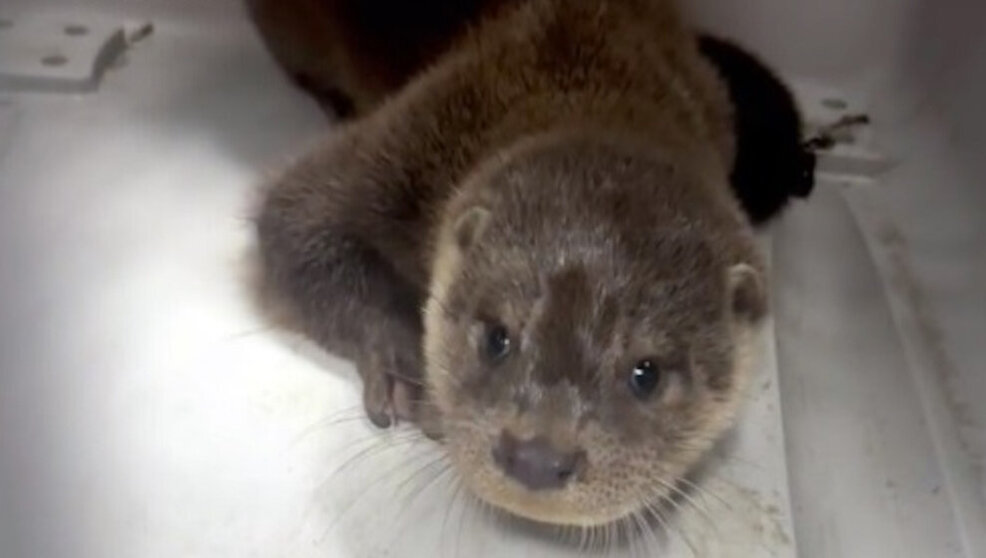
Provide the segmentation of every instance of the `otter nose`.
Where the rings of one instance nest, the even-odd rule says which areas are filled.
[[[582,451],[564,452],[555,449],[547,439],[540,437],[529,440],[519,440],[508,433],[503,433],[492,452],[495,463],[508,475],[531,490],[552,490],[562,488],[578,474],[584,464],[586,454]]]

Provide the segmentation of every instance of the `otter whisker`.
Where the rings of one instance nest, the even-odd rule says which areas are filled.
[[[595,525],[586,528],[587,536],[587,541],[586,552],[595,552],[598,548],[599,527]]]
[[[587,539],[587,528],[583,525],[577,526],[579,538],[578,545],[578,550],[581,554],[585,552],[585,546]]]
[[[627,516],[628,529],[627,530],[626,539],[630,549],[631,556],[638,556],[638,553],[640,538],[643,534],[639,521],[638,512],[635,511]],[[644,552],[643,556],[647,556]]]
[[[659,505],[642,500],[640,509],[644,513],[644,517],[650,522],[656,521],[659,527],[664,534],[666,539],[670,541],[672,536],[676,534],[660,512]]]
[[[653,544],[655,551],[661,548],[660,542],[656,536],[652,527],[647,520],[646,516],[644,514],[642,509],[639,509],[633,513],[634,517],[637,522],[639,527],[642,531],[642,536],[648,539],[648,542]],[[645,549],[645,554],[650,554],[650,552]]]
[[[464,484],[460,477],[455,477],[455,486],[452,493],[451,500],[446,508],[440,532],[440,540],[445,541],[448,522],[452,513],[452,510],[458,501]]]
[[[631,526],[629,517],[622,517],[617,523],[615,528],[616,534],[616,540],[615,549],[618,553],[625,546],[630,550],[631,554],[635,554],[635,546],[631,537]]]
[[[393,466],[389,468],[382,474],[376,478],[374,485],[382,485],[384,481],[388,479],[393,475],[410,465],[415,464],[424,458],[435,458],[428,463],[432,463],[440,459],[435,457],[430,448],[429,448],[409,457],[405,457]],[[403,482],[393,489],[396,493],[404,484]],[[417,474],[422,469],[413,469],[410,475]]]
[[[568,537],[567,545],[574,546],[580,554],[584,554],[585,550],[585,545],[587,538],[587,528],[583,525],[572,524]]]
[[[368,446],[349,458],[341,465],[331,471],[313,487],[313,492],[317,495],[327,488],[330,482],[352,462],[362,457],[368,457],[385,451],[408,446],[416,442],[419,437],[406,435],[396,439],[382,440],[376,436],[364,437],[349,445],[353,446],[369,442]],[[322,538],[330,532],[336,522],[342,517],[343,513],[324,530]],[[354,500],[346,509],[352,506]],[[312,506],[316,505],[313,500]]]
[[[413,430],[405,430],[399,432],[384,434],[374,431],[367,432],[363,435],[346,441],[345,445],[340,446],[333,449],[340,454],[344,454],[353,449],[361,447],[365,444],[369,444],[369,446],[361,451],[367,451],[375,447],[379,447],[383,449],[394,447],[395,444],[400,444],[410,442],[414,442],[419,440],[424,436],[419,431]],[[343,463],[339,467],[339,471],[348,466],[348,461]],[[359,458],[360,454],[358,453],[350,457],[353,458]]]
[[[416,398],[413,397],[408,399],[408,402],[418,405],[435,408],[437,409],[437,406],[429,397],[425,396],[424,397]]]
[[[676,515],[681,514],[681,504],[669,496],[666,488],[662,485],[665,490],[656,490],[650,495],[645,495],[645,499],[663,506],[665,507],[670,506],[670,511]]]
[[[578,548],[580,554],[585,554],[591,550],[591,534],[593,530],[592,526],[583,525],[579,525],[578,528],[579,533]]]
[[[666,481],[656,477],[655,480],[674,494],[681,496],[687,504],[697,511],[703,518],[713,529],[721,540],[721,533],[717,524],[704,506],[700,506],[688,493],[677,486],[674,481]]]
[[[480,505],[480,510],[484,521],[491,524],[499,521],[503,512],[488,502],[480,498],[474,498]]]
[[[565,544],[568,540],[572,526],[570,525],[564,525],[555,527],[552,531],[553,542],[561,544]]]
[[[317,426],[327,421],[329,421],[341,415],[352,413],[356,411],[362,411],[363,407],[359,404],[351,405],[334,411],[310,424],[306,429]]]
[[[414,378],[391,370],[386,373],[390,377],[411,385],[417,387],[422,388],[426,387],[425,381],[419,378]]]
[[[437,464],[442,464],[445,456],[432,454],[433,459],[429,460],[426,464],[413,471],[410,475],[398,484],[394,489],[394,493],[399,493],[406,488],[408,484],[414,480],[418,474],[421,474]],[[425,455],[432,452],[425,452]]]
[[[277,330],[277,328],[267,325],[269,326],[258,326],[254,328],[247,329],[237,332],[231,333],[217,340],[218,342],[214,348],[223,346],[231,342],[252,337]]]
[[[684,542],[689,549],[693,558],[698,558],[697,550],[691,540],[683,534],[680,528],[674,526],[667,520],[656,506],[651,504],[645,504],[644,508],[652,517],[656,519],[663,529],[668,535],[672,535]]]
[[[658,553],[662,550],[663,546],[651,522],[649,522],[645,514],[642,511],[638,511],[642,527],[646,530],[645,535],[649,542],[650,548],[654,550],[648,550],[648,554],[654,554]]]
[[[425,482],[419,483],[418,488],[408,495],[403,498],[403,505],[400,514],[406,514],[413,506],[418,497],[423,494],[438,481],[452,471],[451,464],[446,461],[443,463],[444,459],[438,458],[429,463],[427,467],[432,467],[437,464],[443,465],[437,472],[431,475]],[[407,526],[399,528],[391,540],[387,548],[393,548],[393,542],[399,540]]]
[[[635,555],[635,548],[629,536],[627,536],[627,524],[629,520],[628,517],[621,517],[614,524],[614,545],[613,549],[618,555],[624,546],[630,551],[631,555]]]
[[[306,427],[287,442],[283,448],[285,451],[293,449],[310,436],[316,433],[333,426],[344,424],[357,422],[365,417],[361,414],[348,417],[344,417],[330,421],[324,420],[313,424]]]
[[[337,516],[327,527],[326,533],[330,532],[352,509],[367,493],[362,492],[355,497],[351,499],[347,505],[341,510]],[[383,481],[387,479],[408,462],[403,462],[395,466],[390,468],[376,479],[371,485],[377,487],[383,485]],[[423,452],[411,458],[412,462],[428,455]]]
[[[459,525],[456,533],[455,546],[455,556],[462,556],[463,554],[460,550],[461,548],[463,531],[466,531],[466,523],[467,517],[471,517],[474,523],[475,521],[475,508],[473,505],[473,500],[470,493],[464,491],[463,498],[462,511],[459,516]]]
[[[700,485],[691,481],[685,477],[679,477],[677,480],[690,488],[695,490],[705,498],[706,495],[715,499],[730,511],[734,511],[731,504],[718,494],[707,487],[703,487]]]
[[[747,466],[757,471],[763,473],[767,472],[767,468],[761,464],[732,454],[726,455],[716,453],[713,459],[721,460],[724,462]],[[702,452],[707,451],[707,447],[703,448],[695,445],[690,445],[680,444],[675,446],[685,450],[698,451]],[[704,439],[695,438],[696,441],[701,441]],[[714,442],[714,440],[709,440],[710,442]]]
[[[693,556],[697,557],[699,554],[696,546],[694,542],[686,533],[682,525],[675,523],[669,519],[668,524],[672,527],[673,533],[687,545]],[[666,496],[663,501],[670,502],[670,501]]]
[[[421,440],[421,434],[414,433],[418,435],[406,435],[399,438],[392,438],[387,440],[379,439],[362,439],[357,442],[362,443],[370,442],[370,444],[349,458],[339,466],[330,472],[325,479],[319,484],[319,488],[323,488],[326,484],[353,464],[361,460],[378,454],[387,450],[399,449],[403,447],[412,446]]]
[[[314,433],[331,427],[366,420],[366,414],[361,410],[355,415],[344,417],[340,417],[333,419],[324,419],[307,427],[300,433],[293,438],[288,445],[289,448],[295,446]]]
[[[441,468],[427,482],[422,484],[416,489],[407,495],[407,507],[413,506],[413,505],[417,498],[440,479],[450,473],[454,473],[453,465],[442,456],[441,458],[435,460],[431,465],[440,464]]]
[[[449,502],[444,506],[445,512],[442,523],[442,529],[440,533],[440,544],[445,541],[445,527],[447,523],[452,506],[456,501],[457,497],[462,485],[462,480],[453,467],[449,466],[442,474],[441,477],[447,479],[441,490],[443,495],[449,495]],[[444,547],[442,547],[442,552],[444,555]]]
[[[448,425],[461,427],[465,429],[480,430],[480,428],[474,423],[474,419],[472,420],[467,419],[463,418],[442,417],[442,425]]]

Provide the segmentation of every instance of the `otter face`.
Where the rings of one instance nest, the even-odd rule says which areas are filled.
[[[438,253],[426,318],[427,385],[440,418],[450,458],[475,494],[494,505],[525,518],[555,524],[590,526],[610,523],[662,501],[731,424],[746,385],[753,337],[766,312],[763,282],[748,233],[727,207],[722,210],[676,167],[605,147],[578,144],[527,152],[475,177],[452,205]]]

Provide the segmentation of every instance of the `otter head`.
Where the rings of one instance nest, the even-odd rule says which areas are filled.
[[[688,166],[661,155],[590,140],[537,141],[499,158],[470,178],[450,203],[437,244],[425,333],[428,389],[439,415],[450,459],[473,492],[485,501],[519,516],[550,524],[596,526],[619,520],[669,496],[673,484],[690,471],[732,422],[746,384],[753,337],[766,312],[764,280],[751,233],[722,184],[716,184],[709,169]]]

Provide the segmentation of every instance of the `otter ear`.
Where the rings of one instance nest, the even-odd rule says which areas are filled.
[[[732,266],[729,271],[729,289],[731,305],[733,316],[744,321],[755,322],[763,318],[767,312],[767,295],[764,281],[759,271],[749,264],[741,263]]]
[[[465,250],[471,247],[480,236],[488,224],[490,216],[490,211],[484,207],[478,206],[474,206],[463,212],[457,219],[455,223],[454,230],[455,239],[457,244],[460,249]]]

